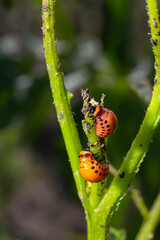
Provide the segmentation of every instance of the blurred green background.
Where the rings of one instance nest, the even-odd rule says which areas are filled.
[[[30,240],[86,240],[86,229],[84,213],[77,195],[66,151],[54,107],[44,58],[41,28],[41,1],[35,0],[0,0],[0,14],[1,18],[0,25],[0,240],[13,240],[17,239]],[[154,60],[150,41],[147,12],[144,0],[114,0],[110,1],[94,0],[58,0],[56,8],[56,27],[58,42],[58,49],[65,77],[66,90],[73,92],[72,109],[82,143],[84,149],[87,145],[87,140],[82,130],[81,121],[83,117],[81,113],[82,104],[81,89],[89,88],[95,100],[99,101],[102,93],[106,93],[105,106],[116,113],[118,120],[118,128],[115,134],[108,141],[108,158],[115,167],[119,168],[136,134],[143,119],[151,97],[154,75]],[[159,150],[160,138],[160,129],[157,129],[149,150],[133,185],[140,189],[147,205],[150,208],[159,190],[159,179],[160,155]],[[118,229],[127,229],[127,240],[134,240],[142,220],[129,194],[127,195],[114,215],[112,221],[112,226]],[[154,239],[158,240],[160,235],[157,228]]]

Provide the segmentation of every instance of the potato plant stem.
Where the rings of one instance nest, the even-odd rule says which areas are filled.
[[[156,0],[147,0],[151,31],[151,42],[153,46],[153,51],[155,55],[155,68],[156,72],[155,79],[155,84],[152,98],[145,117],[137,135],[128,153],[116,175],[108,189],[103,196],[97,196],[98,188],[94,183],[91,193],[90,198],[87,197],[85,180],[81,176],[79,172],[79,161],[78,154],[82,149],[78,134],[72,114],[70,104],[71,94],[67,92],[64,83],[63,74],[57,51],[55,31],[55,0],[43,0],[42,11],[42,20],[43,24],[42,28],[43,32],[43,41],[47,68],[49,76],[51,88],[58,119],[62,132],[65,143],[78,192],[80,198],[84,207],[87,220],[88,240],[104,240],[109,239],[109,230],[111,217],[117,205],[124,196],[136,173],[138,172],[140,165],[144,158],[160,118],[160,26],[158,16]],[[155,209],[157,209],[157,201],[159,204],[159,196],[149,214],[147,220],[145,219],[140,231],[142,232],[149,223],[151,224],[151,232],[155,227],[158,220]]]
[[[149,19],[149,23],[151,31],[151,38],[150,40],[153,47],[153,51],[155,58],[155,69],[156,73],[155,78],[155,82],[158,81],[160,82],[160,25],[159,21],[158,12],[157,1],[155,0],[147,0],[146,3],[147,3],[147,7]]]
[[[64,83],[63,74],[57,51],[55,31],[55,0],[42,0],[42,18],[43,44],[45,55],[46,63],[49,76],[52,93],[55,106],[57,112],[57,116],[62,132],[65,143],[74,177],[78,191],[79,196],[85,209],[87,216],[91,215],[92,210],[85,190],[85,181],[81,176],[79,172],[79,159],[78,155],[81,150],[81,145],[78,134],[72,114],[70,104],[71,93],[67,93]]]
[[[130,192],[133,200],[137,208],[143,217],[144,217],[148,214],[148,210],[142,197],[140,194],[140,191],[136,189],[131,189]]]
[[[86,135],[88,140],[88,144],[93,155],[97,160],[101,160],[102,164],[104,162],[106,162],[106,152],[102,153],[103,148],[105,148],[103,138],[101,142],[100,140],[96,134],[95,120],[92,113],[87,112],[89,111],[84,111],[84,109],[86,109],[90,103],[91,98],[90,97],[90,93],[88,89],[84,90],[82,90],[83,102],[83,107],[82,111],[84,115],[85,120],[82,120],[82,126],[84,131]],[[106,186],[106,181],[102,181],[104,182],[94,183],[89,183],[90,187],[90,193],[89,198],[92,208],[98,207],[97,206],[101,199],[104,192],[105,184]],[[103,143],[103,147],[101,149],[101,146]]]
[[[151,102],[141,127],[129,151],[116,176],[107,190],[98,206],[94,211],[94,219],[99,223],[95,226],[97,230],[97,237],[102,231],[100,225],[104,225],[106,220],[110,221],[110,216],[113,212],[114,209],[126,192],[128,187],[133,179],[135,175],[138,171],[141,163],[147,151],[154,132],[160,118],[160,110],[159,112],[160,104],[160,84],[156,83],[153,94]]]
[[[99,205],[94,211],[94,220],[100,224],[96,225],[95,224],[97,237],[101,234],[102,230],[101,229],[101,224],[105,224],[106,218],[109,222],[114,209],[126,192],[128,187],[131,183],[132,180],[139,169],[140,165],[143,160],[148,149],[149,145],[154,133],[160,119],[160,27],[158,18],[157,5],[156,0],[148,0],[148,12],[150,21],[151,33],[152,39],[151,37],[151,42],[153,46],[153,51],[155,55],[155,67],[156,73],[154,90],[152,96],[152,98],[145,117],[137,135],[125,159],[116,176],[112,182],[109,188],[104,195]],[[107,234],[107,240],[109,237]]]
[[[148,212],[148,209],[144,201],[144,200],[141,195],[140,190],[136,189],[131,186],[129,189],[129,192],[131,196],[134,203],[142,216],[145,217]],[[115,176],[117,174],[117,170],[110,164],[110,171],[113,176]]]
[[[135,240],[142,240],[154,239],[154,230],[158,223],[160,219],[160,194],[158,194],[157,198],[155,200],[151,209],[148,213],[144,218],[142,225]]]

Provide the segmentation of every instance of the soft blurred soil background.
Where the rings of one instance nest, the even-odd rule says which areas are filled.
[[[52,97],[44,58],[41,27],[41,1],[35,0],[0,0],[0,14],[1,18],[0,25],[0,240],[86,240],[86,227],[83,209],[77,195],[68,158],[57,119]],[[137,132],[145,114],[146,109],[151,97],[152,89],[154,82],[154,61],[150,39],[145,1],[141,0],[102,1],[90,0],[58,0],[56,8],[56,26],[58,42],[58,49],[64,73],[67,90],[73,92],[72,109],[82,143],[84,149],[87,145],[87,141],[81,127],[82,116],[81,111],[82,106],[81,89],[89,88],[92,95],[98,102],[102,93],[106,93],[105,106],[113,110],[118,118],[118,128],[116,132],[110,139],[108,145],[108,158],[117,169],[119,167]],[[134,186],[140,189],[148,207],[151,206],[159,190],[159,169],[160,165],[159,144],[160,131],[158,128],[143,164],[134,182]],[[127,239],[134,240],[142,219],[131,199],[130,195],[126,195],[112,220],[112,226],[118,229],[127,229]],[[154,239],[158,240],[160,235],[157,229]]]

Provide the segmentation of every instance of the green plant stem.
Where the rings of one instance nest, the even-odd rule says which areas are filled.
[[[133,200],[137,208],[143,217],[144,217],[148,214],[148,210],[145,204],[143,199],[140,194],[140,191],[136,189],[131,189],[130,192]]]
[[[137,236],[136,235],[136,240],[146,240],[153,239],[154,233],[153,235],[154,230],[156,227],[160,219],[160,194],[158,194],[157,198],[155,200],[151,209],[148,213],[144,219],[141,227]]]
[[[90,144],[90,149],[92,153],[92,154],[96,154],[100,159],[104,159],[103,158],[100,148],[99,144],[99,140],[95,132],[95,125],[88,131],[86,126],[86,122],[92,124],[90,125],[94,124],[94,120],[91,120],[90,117],[86,117],[84,122],[83,120],[82,123],[83,129],[86,134],[88,138],[88,140]],[[95,208],[101,200],[104,188],[104,184],[103,186],[102,183],[92,183],[90,187],[90,192],[89,199],[92,207]],[[98,144],[98,145],[96,144],[97,142]]]
[[[43,45],[45,53],[46,63],[49,76],[52,93],[55,106],[57,113],[58,119],[62,132],[69,157],[71,166],[76,184],[78,191],[79,196],[85,209],[87,217],[92,213],[92,211],[85,189],[85,181],[81,176],[79,172],[79,159],[78,155],[81,150],[81,145],[78,134],[72,114],[71,110],[70,103],[71,94],[67,93],[64,84],[63,74],[60,63],[57,51],[55,31],[55,0],[43,0],[42,11],[42,20],[43,24],[42,28],[43,32]]]
[[[151,36],[153,40],[157,40],[156,42],[156,46],[153,46],[154,54],[156,54],[155,58],[156,62],[156,79],[153,93],[152,98],[145,117],[138,133],[122,165],[112,183],[102,199],[102,200],[98,206],[94,211],[94,218],[99,224],[95,225],[95,238],[103,234],[102,229],[101,231],[100,225],[105,225],[109,224],[111,214],[116,205],[124,195],[128,187],[133,179],[135,175],[138,171],[141,163],[143,160],[148,149],[149,144],[152,138],[160,118],[160,74],[159,76],[160,70],[160,43],[158,34],[159,28],[158,16],[157,9],[156,1],[154,0],[147,1],[148,5],[149,17],[151,25],[151,34],[157,34],[155,39],[153,39],[155,35]],[[156,29],[153,25],[155,19],[157,24]],[[107,234],[107,240],[109,237]],[[107,218],[107,223],[105,222]],[[100,239],[105,239],[104,237]]]
[[[89,118],[91,117],[87,117],[86,116],[85,121],[82,122],[83,129],[87,136],[90,143],[90,149],[92,153],[92,154],[96,154],[95,159],[97,155],[99,157],[99,159],[103,159],[103,156],[99,145],[99,138],[97,137],[95,127],[94,120],[90,120]],[[105,185],[100,182],[101,183],[92,183],[90,188],[90,192],[89,199],[92,206],[94,209],[97,206],[101,199],[103,194],[104,188]],[[89,131],[89,133],[86,127],[86,122],[94,125]]]
[[[85,120],[82,121],[82,126],[85,133],[88,139],[88,144],[93,155],[96,159],[97,160],[101,161],[102,163],[106,161],[106,155],[104,142],[103,138],[100,142],[100,140],[96,134],[95,120],[93,116],[94,115],[89,112],[83,111]],[[106,181],[102,181],[104,182],[95,183],[89,184],[91,183],[87,183],[88,189],[90,189],[90,193],[89,198],[92,208],[98,207],[97,206],[101,199],[104,192],[104,189],[106,185]],[[88,89],[82,91],[83,93],[82,95],[84,100],[83,104],[83,108],[82,110],[89,106],[90,98],[90,94]]]
[[[96,134],[96,130],[95,119],[93,116],[93,114],[89,112],[89,108],[88,111],[84,111],[83,109],[87,108],[90,103],[89,103],[91,99],[90,98],[90,94],[88,89],[84,90],[82,90],[83,102],[83,106],[82,111],[84,115],[85,120],[82,120],[82,126],[85,133],[88,139],[88,146],[89,146],[92,153],[95,157],[97,160],[101,160],[103,163],[104,161],[101,149],[100,140]]]
[[[153,46],[153,51],[155,58],[155,69],[156,73],[155,77],[155,81],[160,81],[160,25],[159,21],[158,12],[157,1],[155,0],[148,0],[146,1],[147,5],[149,18],[149,22],[151,31],[151,42]]]
[[[141,195],[140,190],[130,187],[129,190],[130,196],[131,194],[132,199],[134,202],[137,208],[142,216],[145,217],[148,212],[148,209],[144,201],[144,200]],[[110,171],[114,177],[116,175],[118,171],[110,164]]]
[[[70,161],[79,196],[84,207],[87,219],[88,236],[88,240],[100,240],[109,239],[109,228],[111,215],[117,204],[124,195],[127,189],[138,170],[148,149],[148,147],[160,118],[160,38],[160,29],[157,10],[156,0],[147,0],[151,31],[153,48],[156,63],[155,66],[156,71],[154,92],[153,90],[152,99],[143,122],[139,131],[122,165],[109,188],[104,195],[99,205],[97,205],[100,199],[97,201],[95,193],[95,203],[93,199],[89,201],[85,189],[85,182],[79,172],[79,161],[78,154],[81,149],[81,145],[77,131],[71,111],[70,102],[71,94],[67,93],[64,84],[63,74],[57,52],[55,32],[55,15],[55,0],[43,0],[42,12],[43,24],[42,31],[43,29],[43,35],[46,63],[48,71],[54,103],[56,108],[58,118],[66,146]],[[146,222],[152,221],[152,229],[154,228],[157,222],[157,201],[159,202],[159,196],[151,211],[147,221]],[[96,207],[93,212],[90,202]]]
[[[99,139],[96,134],[96,130],[95,127],[94,120],[89,120],[90,116],[88,117],[86,117],[85,120],[82,120],[82,126],[85,133],[88,139],[89,146],[92,153],[95,157],[97,159],[101,159],[102,161],[103,157],[102,152],[101,153]],[[87,124],[89,123],[91,125],[94,124],[93,127],[91,129],[87,130]]]
[[[151,140],[156,127],[160,118],[160,114],[159,110],[160,106],[160,85],[156,82],[151,102],[143,122],[139,131],[122,165],[113,181],[112,182],[109,188],[104,195],[100,203],[97,208],[94,212],[94,219],[99,223],[95,226],[96,228],[97,236],[103,233],[100,227],[100,224],[105,226],[106,219],[110,220],[110,216],[112,212],[116,205],[126,192],[127,189],[133,179],[135,175],[138,171],[141,163],[148,149],[149,144]]]

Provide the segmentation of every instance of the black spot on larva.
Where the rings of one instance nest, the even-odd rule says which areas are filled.
[[[91,169],[94,169],[96,167],[92,166]]]
[[[98,163],[94,164],[97,165],[98,165]]]
[[[94,161],[91,161],[92,164],[94,164]]]
[[[141,144],[138,146],[142,147],[144,145]]]
[[[105,173],[102,175],[105,176]]]
[[[106,134],[109,135],[109,132]]]
[[[98,173],[98,170],[96,170],[95,173]]]
[[[101,167],[102,166],[99,166],[99,170]]]
[[[100,123],[100,125],[103,125],[103,123]]]
[[[100,177],[102,174],[103,173],[99,173]]]
[[[103,170],[104,170],[103,166],[102,169]]]
[[[124,178],[125,176],[125,172],[123,171],[119,176],[120,178]]]
[[[100,121],[103,121],[101,120],[103,119],[99,118]]]
[[[105,125],[107,122],[107,120],[104,120]]]
[[[107,131],[110,131],[112,129],[107,129]]]
[[[104,129],[104,126],[100,127],[103,129]]]
[[[107,125],[107,128],[111,127],[109,126],[111,125]]]

